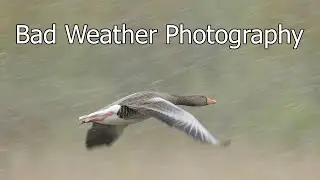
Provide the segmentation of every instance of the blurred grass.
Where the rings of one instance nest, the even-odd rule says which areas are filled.
[[[132,1],[42,1],[2,0],[0,6],[0,178],[8,179],[49,179],[48,174],[60,179],[73,178],[81,179],[92,178],[103,179],[106,174],[117,179],[137,177],[148,179],[158,173],[155,179],[170,177],[183,178],[201,177],[208,180],[217,177],[228,179],[256,179],[268,171],[264,178],[269,179],[300,179],[307,174],[316,179],[320,175],[315,169],[318,165],[320,138],[320,111],[320,69],[318,44],[319,36],[319,2],[315,0],[299,1],[258,1],[246,0],[241,2],[207,1]],[[203,93],[218,100],[216,106],[200,108],[187,108],[193,113],[212,131],[219,137],[234,139],[234,144],[226,151],[213,150],[197,144],[183,134],[167,128],[159,122],[152,120],[136,125],[128,130],[115,147],[91,153],[85,152],[83,145],[86,127],[77,127],[77,116],[97,109],[124,95],[141,90],[153,90],[185,94]],[[203,27],[208,24],[218,28],[265,28],[276,27],[278,23],[283,23],[286,28],[302,28],[306,30],[298,50],[293,50],[291,45],[274,45],[268,50],[252,45],[243,45],[237,50],[230,50],[225,46],[164,44],[163,29],[167,23],[182,23],[190,28]],[[63,27],[64,23],[77,24],[88,24],[93,27],[100,28],[123,23],[132,28],[159,28],[160,33],[155,40],[155,44],[146,46],[132,45],[114,46],[68,45]],[[51,46],[15,45],[15,24],[25,23],[31,26],[45,28],[54,22],[58,25],[58,44]],[[291,154],[286,158],[280,158],[284,154]],[[178,172],[189,172],[189,176]],[[123,168],[129,173],[122,173]]]

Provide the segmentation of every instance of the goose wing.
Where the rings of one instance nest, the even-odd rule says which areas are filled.
[[[93,123],[92,127],[87,131],[86,140],[85,142],[86,146],[87,149],[90,150],[94,148],[99,147],[103,145],[107,146],[111,146],[121,135],[122,134],[125,127],[125,126],[108,125],[96,123]]]
[[[183,131],[189,135],[191,135],[193,138],[202,142],[217,145],[229,145],[229,141],[222,142],[214,137],[193,115],[179,107],[175,105],[170,102],[159,97],[155,97],[148,100],[140,104],[136,105],[130,105],[130,108],[134,109],[141,113],[146,115],[151,116],[165,123],[170,126],[178,129]]]

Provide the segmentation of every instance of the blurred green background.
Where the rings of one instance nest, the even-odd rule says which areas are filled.
[[[295,1],[283,0],[259,1],[247,0],[230,2],[213,0],[196,1],[186,0],[170,1],[140,0],[132,1],[98,0],[88,1],[80,0],[56,1],[42,0],[0,0],[0,180],[18,180],[123,179],[183,179],[187,180],[200,179],[204,180],[221,179],[236,180],[265,179],[316,180],[320,179],[319,165],[320,143],[320,89],[319,34],[320,2],[316,0]],[[83,145],[87,126],[79,127],[77,117],[95,110],[123,96],[139,90],[151,90],[182,94],[204,94],[217,100],[217,105],[200,108],[187,108],[197,117],[219,138],[233,138],[233,144],[225,149],[217,148],[201,145],[182,133],[153,119],[127,128],[124,134],[112,148],[104,148],[88,153]],[[208,24],[215,28],[276,28],[278,23],[282,23],[287,28],[306,29],[298,50],[293,50],[291,45],[274,45],[265,51],[262,46],[244,45],[238,50],[229,50],[227,46],[165,44],[164,31],[165,23],[177,24],[182,22],[189,28],[203,27]],[[104,28],[125,22],[129,28],[159,28],[160,32],[155,36],[154,45],[68,45],[63,24],[87,24],[91,27]],[[52,46],[40,45],[15,45],[15,25],[20,23],[27,24],[32,27],[46,28],[57,22],[57,44]]]

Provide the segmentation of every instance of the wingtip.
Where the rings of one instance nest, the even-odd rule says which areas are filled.
[[[89,144],[85,144],[86,150],[89,151],[93,151],[93,150],[101,148],[102,145],[97,145]]]

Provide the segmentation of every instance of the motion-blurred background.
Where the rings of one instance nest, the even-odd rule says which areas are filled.
[[[126,0],[121,1],[107,0],[86,1],[82,0],[28,0],[0,0],[0,180],[26,180],[115,179],[160,180],[164,179],[205,180],[221,179],[230,180],[299,180],[303,179],[320,180],[320,152],[320,104],[319,17],[319,1],[315,0],[300,1],[296,0],[221,1],[215,0],[194,1]],[[113,147],[87,152],[84,146],[84,138],[88,126],[79,127],[77,118],[81,115],[95,110],[125,95],[139,90],[151,90],[185,94],[203,94],[216,99],[218,104],[212,106],[188,109],[197,117],[219,138],[233,138],[233,144],[225,149],[217,148],[201,145],[182,133],[153,119],[126,129],[125,133]],[[305,28],[305,32],[298,50],[292,50],[292,45],[274,45],[268,50],[252,45],[244,45],[238,50],[229,50],[228,46],[211,45],[165,45],[163,31],[156,35],[153,45],[68,45],[63,24],[87,24],[91,27],[100,28],[110,27],[115,24],[127,23],[129,28],[158,28],[161,32],[167,23],[182,23],[191,28],[198,28],[210,24],[216,28],[276,28],[278,23],[282,23],[287,28]],[[58,24],[57,45],[15,45],[15,26],[18,22],[34,27],[49,28],[53,22]]]

